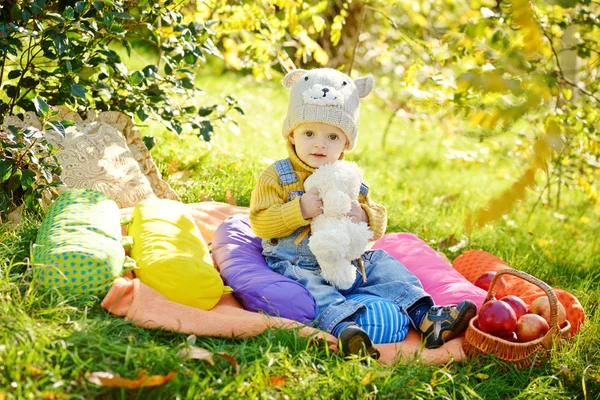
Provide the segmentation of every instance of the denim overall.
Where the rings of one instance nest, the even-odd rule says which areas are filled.
[[[338,290],[321,277],[318,263],[308,246],[309,235],[303,239],[299,245],[294,244],[295,239],[306,227],[300,227],[289,236],[262,240],[263,253],[270,268],[275,271],[305,286],[312,295],[316,304],[316,325],[322,330],[330,332],[342,321],[354,321],[366,308],[364,304],[351,300],[347,300],[346,296],[353,294],[368,294],[388,299],[398,305],[403,312],[420,299],[431,297],[424,291],[419,279],[400,262],[382,250],[366,251],[362,256],[368,282],[364,283],[357,261],[352,262],[357,269],[356,280],[350,288],[345,290]],[[275,165],[282,185],[294,183],[297,179],[289,159],[277,161]],[[301,191],[290,191],[288,202],[304,193]]]

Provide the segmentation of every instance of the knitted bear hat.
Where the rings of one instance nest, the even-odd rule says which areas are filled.
[[[299,69],[288,73],[283,80],[283,85],[291,90],[288,112],[284,122],[282,133],[286,140],[291,132],[302,123],[309,122],[320,122],[327,123],[342,129],[348,139],[348,150],[352,150],[356,143],[358,134],[357,125],[359,114],[359,100],[369,94],[373,88],[375,78],[371,75],[353,80],[348,76],[336,70],[327,68],[308,70]]]

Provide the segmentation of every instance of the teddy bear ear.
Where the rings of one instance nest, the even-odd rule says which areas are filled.
[[[369,76],[359,78],[354,81],[355,84],[358,89],[359,97],[362,98],[367,96],[372,90],[374,86],[374,77],[371,75],[367,75]]]
[[[303,69],[297,69],[293,71],[292,71],[287,74],[286,75],[282,81],[283,86],[287,88],[291,88],[296,81],[306,73],[307,73],[307,71]]]

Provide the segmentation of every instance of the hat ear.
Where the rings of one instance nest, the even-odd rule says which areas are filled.
[[[359,96],[361,98],[366,97],[372,90],[374,86],[374,77],[371,75],[367,75],[369,76],[359,78],[354,81],[355,84],[358,90]]]
[[[297,69],[293,71],[292,71],[287,74],[286,75],[282,81],[283,86],[287,88],[291,88],[296,81],[306,73],[307,73],[307,71],[303,69]]]

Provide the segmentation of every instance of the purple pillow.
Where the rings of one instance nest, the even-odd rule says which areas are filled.
[[[261,239],[256,236],[250,226],[248,216],[244,214],[238,214],[227,218],[217,229],[212,240],[212,255],[219,268],[225,283],[234,289],[234,295],[246,310],[261,311],[273,316],[278,316],[295,320],[307,324],[311,323],[315,317],[315,303],[313,297],[304,286],[282,275],[271,270],[268,266],[262,254]]]

